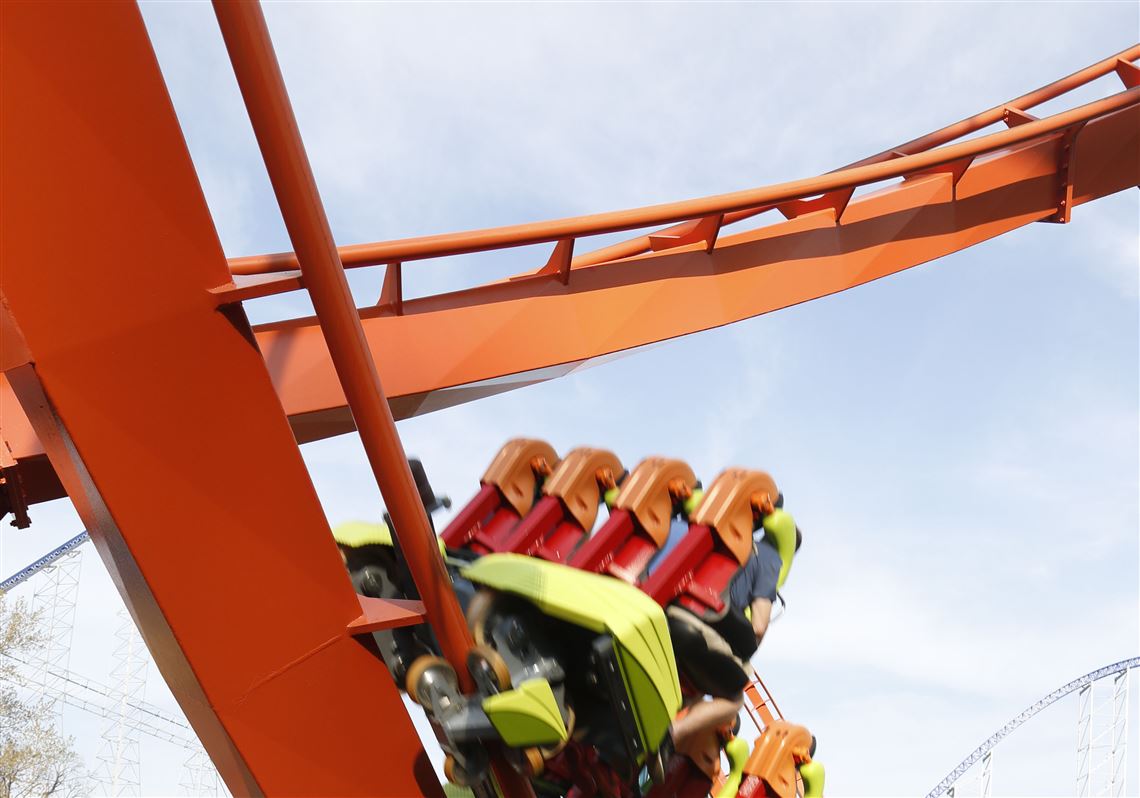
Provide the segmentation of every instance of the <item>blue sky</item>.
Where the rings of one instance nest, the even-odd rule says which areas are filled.
[[[922,794],[997,727],[1049,690],[1085,672],[1140,652],[1138,248],[1140,202],[1129,192],[1076,209],[1071,226],[1038,224],[890,279],[743,323],[657,346],[540,386],[400,423],[407,450],[423,458],[437,490],[463,503],[498,445],[516,435],[544,437],[562,451],[583,444],[611,447],[630,466],[651,453],[685,458],[707,482],[729,464],[763,468],[775,474],[806,536],[786,590],[790,612],[775,625],[754,662],[787,715],[817,733],[832,795]],[[1133,3],[915,4],[268,5],[266,13],[336,239],[345,244],[615,209],[739,189],[817,174],[1022,94],[1124,48],[1140,39],[1140,7]],[[189,3],[145,4],[144,15],[228,255],[287,250],[289,246],[209,6]],[[1076,705],[1058,705],[998,750],[994,795],[1072,795]],[[379,516],[380,501],[355,437],[348,436],[303,447],[329,521]],[[88,558],[73,668],[105,680],[116,598],[95,557]],[[544,262],[544,249],[414,264],[403,272],[411,294],[480,282]],[[6,573],[77,531],[80,522],[64,502],[38,512],[31,531],[0,531],[0,572]],[[156,749],[143,764],[147,794],[177,793],[177,755]],[[254,322],[305,312],[304,299],[290,295],[249,304]],[[360,304],[375,302],[381,276],[360,272],[351,279]],[[1070,105],[1117,90],[1114,77],[1083,90]],[[97,729],[77,717],[73,733],[94,753]],[[153,700],[170,701],[152,677]]]

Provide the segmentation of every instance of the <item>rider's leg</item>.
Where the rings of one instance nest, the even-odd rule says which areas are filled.
[[[674,721],[671,730],[675,751],[689,757],[697,767],[712,778],[719,772],[722,730],[732,727],[743,705],[743,695],[734,700],[721,698],[699,701],[691,706],[686,713]]]

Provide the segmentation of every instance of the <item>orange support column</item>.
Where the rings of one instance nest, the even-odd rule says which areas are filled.
[[[140,15],[133,3],[5,3],[2,9],[2,225],[0,229],[0,365],[138,625],[166,680],[234,795],[440,795],[440,787],[384,664],[354,638],[349,627],[362,615],[276,393],[240,305],[219,306],[212,291],[231,279]]]
[[[335,368],[377,482],[393,520],[395,531],[443,652],[470,685],[464,664],[473,642],[462,611],[455,596],[417,490],[361,326],[300,136],[260,7],[258,2],[217,0],[213,5],[274,190]]]
[[[452,586],[407,463],[406,457],[356,310],[307,157],[259,3],[254,0],[214,0],[214,8],[257,140],[335,369],[376,480],[393,520],[393,533],[397,536],[440,648],[455,669],[462,687],[471,691],[475,685],[466,668],[466,658],[474,642]],[[534,794],[528,783],[502,760],[494,762],[500,788],[513,798]]]

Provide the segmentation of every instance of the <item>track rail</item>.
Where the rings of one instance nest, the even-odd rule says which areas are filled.
[[[1054,690],[1024,710],[995,732],[980,745],[927,794],[926,798],[938,798],[968,770],[999,743],[1030,719],[1057,701],[1091,683],[1130,669],[1140,667],[1140,657],[1135,657],[1100,668],[1082,676]]]
[[[0,594],[7,592],[26,581],[40,571],[48,567],[77,549],[82,545],[90,540],[88,533],[83,531],[22,569],[0,582]]]
[[[983,137],[911,154],[898,150],[864,159],[855,165],[812,178],[702,198],[549,221],[359,245],[337,248],[345,268],[350,268],[441,257],[581,238],[662,224],[714,220],[707,233],[714,241],[726,214],[734,212],[755,213],[777,208],[796,216],[800,210],[787,204],[815,197],[826,199],[809,210],[833,208],[840,216],[851,195],[826,195],[938,168],[963,159],[971,159],[1064,130],[1140,102],[1140,88],[1130,88],[1118,94],[1042,119],[1035,119]],[[297,258],[292,252],[230,259],[230,269],[237,276],[297,270]],[[1124,63],[1140,58],[1140,46],[1128,49],[1096,66]],[[955,139],[998,122],[990,109],[976,125],[965,125]],[[930,141],[950,140],[935,133]],[[1020,110],[1013,102],[1002,107]],[[665,236],[667,230],[650,235]]]

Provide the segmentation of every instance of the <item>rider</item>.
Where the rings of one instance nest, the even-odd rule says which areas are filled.
[[[729,585],[729,608],[723,619],[708,625],[724,640],[741,672],[731,690],[713,694],[711,699],[697,701],[675,720],[671,731],[675,749],[689,757],[700,770],[713,777],[719,769],[721,744],[743,705],[743,694],[737,691],[741,681],[745,683],[751,668],[748,664],[768,630],[773,605],[790,567],[792,557],[802,544],[802,534],[790,515],[783,510],[783,497],[781,493],[770,513],[764,515],[754,538],[752,554]],[[723,661],[731,657],[705,635],[709,655]],[[719,669],[708,669],[709,676]],[[781,555],[782,548],[787,560]]]
[[[761,520],[761,530],[754,534],[753,553],[730,584],[730,610],[725,620],[714,626],[741,660],[746,661],[754,654],[767,631],[773,607],[779,596],[778,592],[790,567],[792,555],[800,549],[802,534],[790,515],[783,510],[783,495],[779,494],[772,513],[765,515]],[[794,529],[794,546],[788,554],[786,565],[779,549],[783,542],[780,537]]]

